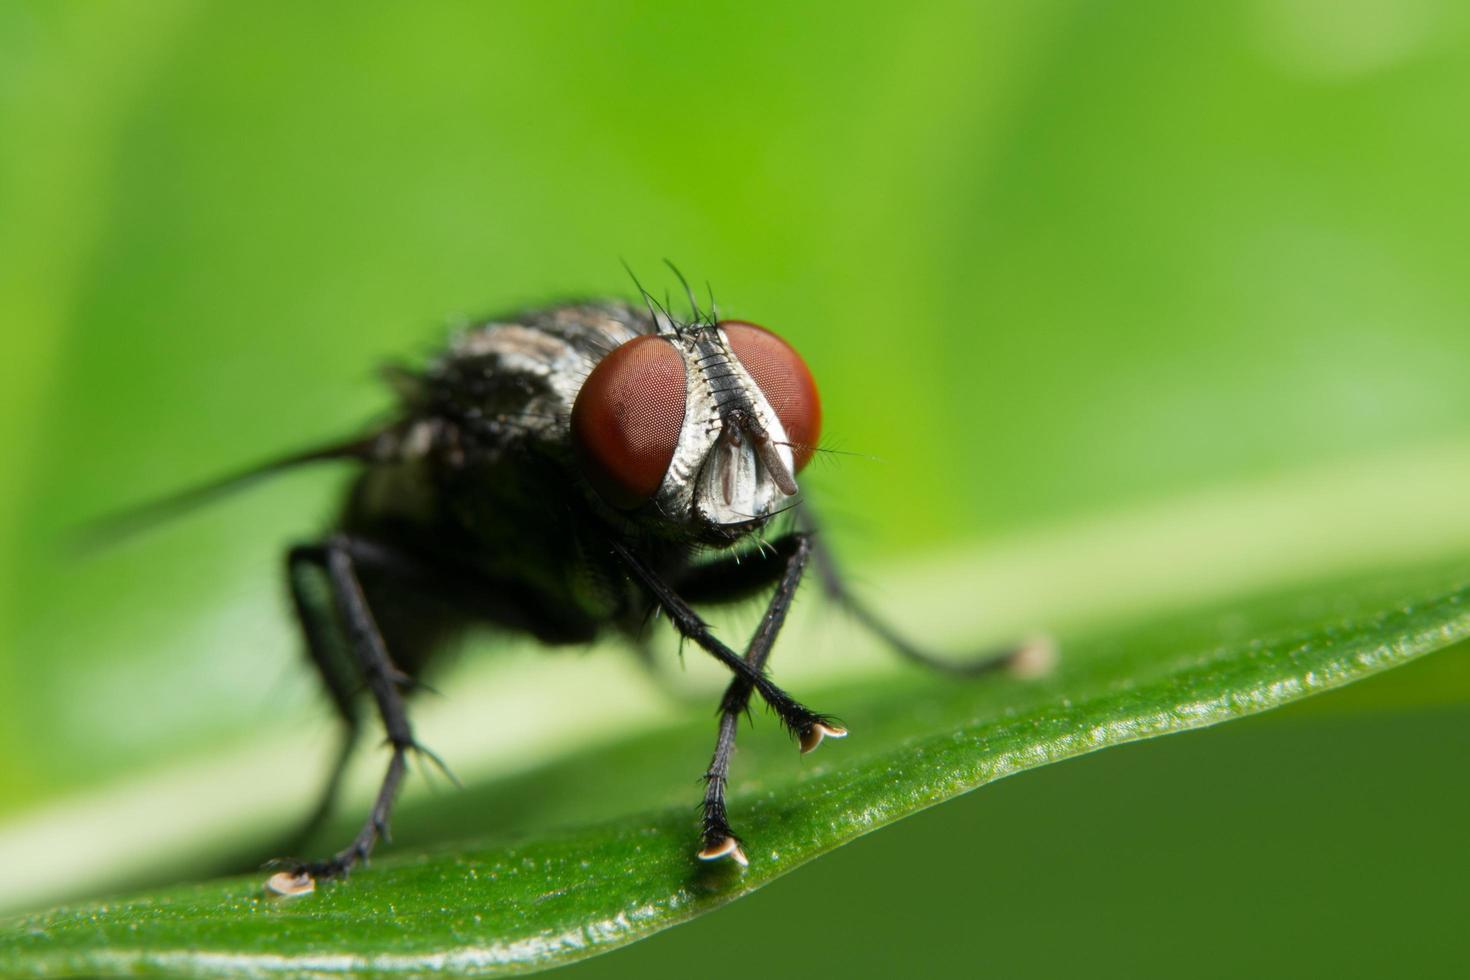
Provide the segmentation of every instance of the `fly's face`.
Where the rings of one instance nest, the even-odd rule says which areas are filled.
[[[785,341],[763,328],[738,320],[677,327],[660,317],[658,333],[638,337],[610,353],[592,370],[576,397],[571,420],[572,438],[583,473],[599,495],[612,507],[705,538],[733,540],[758,527],[794,502],[798,489],[795,477],[811,456],[819,434],[821,411],[815,384],[805,362]]]

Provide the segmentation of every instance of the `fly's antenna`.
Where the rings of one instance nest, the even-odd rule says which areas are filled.
[[[632,280],[642,297],[659,334],[664,335],[671,333],[676,337],[682,338],[682,331],[676,319],[670,314],[667,303],[662,304],[643,286],[626,259],[620,259],[621,264]]]

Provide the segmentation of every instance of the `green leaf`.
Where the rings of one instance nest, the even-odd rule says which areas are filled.
[[[525,825],[553,828],[519,838],[417,848],[410,836],[352,879],[294,900],[267,899],[258,874],[48,911],[11,921],[0,941],[0,972],[11,975],[155,973],[194,976],[246,973],[280,975],[522,972],[562,964],[619,946],[716,908],[869,831],[1005,776],[1098,749],[1250,715],[1389,669],[1470,636],[1470,568],[1460,564],[1315,585],[1135,624],[1060,635],[1060,666],[1040,681],[1014,677],[961,682],[911,670],[803,694],[818,707],[839,712],[854,734],[801,762],[768,722],[747,738],[731,813],[748,846],[750,868],[696,862],[692,787],[685,783],[686,802],[594,824],[554,829],[603,795],[669,794],[666,773],[688,768],[690,745],[707,743],[714,727],[707,716],[561,762],[542,771],[407,808],[397,821],[420,847],[518,811]],[[990,845],[957,839],[956,849]]]

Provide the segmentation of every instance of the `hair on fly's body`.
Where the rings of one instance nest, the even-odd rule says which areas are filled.
[[[669,621],[681,639],[708,653],[732,675],[721,700],[714,752],[705,774],[697,858],[748,863],[743,842],[728,821],[726,787],[739,719],[757,696],[774,712],[805,754],[848,732],[831,717],[800,702],[768,678],[765,667],[806,570],[814,566],[824,592],[901,655],[932,666],[973,675],[1004,667],[1035,646],[993,652],[963,665],[929,654],[906,640],[848,591],[796,480],[817,449],[822,419],[816,384],[805,362],[783,338],[751,322],[718,319],[712,289],[704,311],[685,277],[670,264],[691,303],[690,319],[680,320],[633,278],[644,302],[598,301],[558,305],[470,325],[421,371],[395,365],[387,375],[399,407],[378,429],[335,445],[294,454],[101,524],[92,540],[105,540],[291,467],[327,460],[348,461],[358,468],[329,535],[289,548],[284,568],[305,649],[341,722],[344,737],[321,799],[299,840],[326,818],[361,728],[360,702],[370,702],[388,738],[389,761],[370,811],[357,834],[337,852],[313,861],[286,861],[267,887],[281,895],[305,894],[320,880],[342,877],[368,858],[387,826],[412,753],[442,767],[415,739],[407,698],[449,637],[480,624],[522,632],[548,644],[582,644],[611,632],[634,640],[654,616]],[[742,652],[724,644],[694,609],[764,596],[764,614]],[[778,516],[792,527],[770,536]]]

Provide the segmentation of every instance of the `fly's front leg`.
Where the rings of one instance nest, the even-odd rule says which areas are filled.
[[[336,612],[348,647],[376,704],[386,732],[392,755],[369,817],[351,843],[329,859],[296,866],[283,883],[272,879],[272,887],[301,888],[311,880],[342,876],[368,857],[379,837],[387,838],[389,815],[406,771],[407,752],[419,749],[414,740],[402,691],[412,681],[393,665],[354,568],[351,539],[337,535],[323,544],[297,548],[293,553],[293,562],[313,565],[325,571]]]
[[[747,649],[743,660],[756,671],[762,671],[785,619],[813,549],[812,535],[798,532],[777,540],[768,552],[755,559],[743,558],[737,566],[733,558],[700,568],[691,585],[709,598],[733,598],[742,581],[753,582],[757,576],[774,569],[780,576],[763,618]],[[728,856],[743,866],[748,863],[741,841],[729,826],[725,797],[729,768],[740,716],[747,711],[754,684],[748,677],[738,676],[730,681],[721,702],[719,726],[715,750],[705,777],[706,787],[703,804],[702,848],[698,856],[705,861]],[[802,740],[803,753],[815,748],[823,737],[845,737],[845,729],[823,721],[815,728],[813,741]],[[705,593],[703,586],[718,588],[718,593]]]
[[[780,718],[789,731],[798,739],[804,753],[813,750],[826,735],[845,734],[831,719],[802,705],[767,678],[762,668],[737,654],[715,637],[704,620],[696,614],[687,601],[620,543],[612,542],[612,548],[629,571],[649,592],[659,606],[667,613],[682,636],[693,641],[712,655],[740,678],[748,681]]]
[[[814,540],[812,559],[826,595],[847,610],[862,625],[902,657],[932,669],[965,676],[977,676],[1008,668],[1024,676],[1036,676],[1048,673],[1056,661],[1056,650],[1050,637],[1038,637],[1016,645],[983,652],[976,656],[960,659],[935,654],[915,644],[891,626],[850,590],[830,548],[822,540]],[[803,504],[800,513],[801,524],[814,534],[817,526],[808,506]]]

